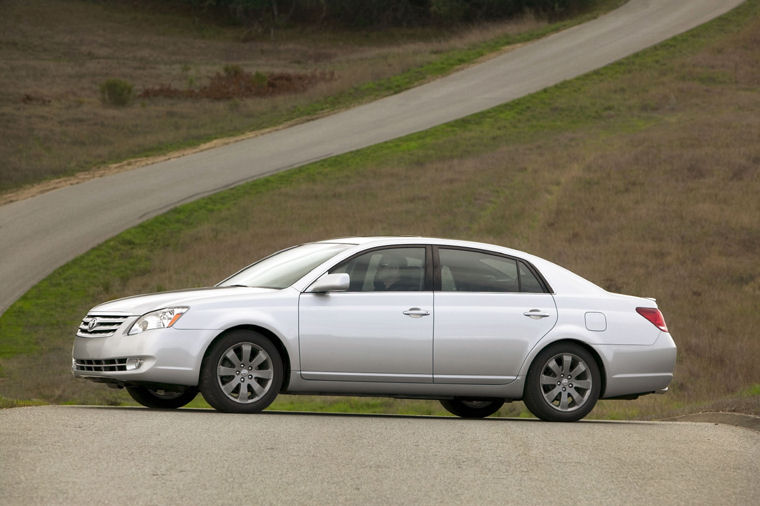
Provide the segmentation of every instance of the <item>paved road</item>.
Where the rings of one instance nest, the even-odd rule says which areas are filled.
[[[743,0],[632,0],[623,7],[596,20],[530,44],[426,85],[328,117],[219,148],[74,185],[0,207],[0,314],[26,291],[56,268],[112,236],[172,207],[261,176],[419,131],[501,104],[600,67],[703,23],[739,5]]]
[[[198,410],[163,412],[137,408],[75,407],[54,406],[0,410],[0,495],[3,504],[87,504],[91,502],[129,504],[455,504],[756,504],[760,495],[760,433],[744,428],[705,423],[639,422],[583,422],[565,425],[518,419],[465,420],[450,418],[289,414],[237,415]]]

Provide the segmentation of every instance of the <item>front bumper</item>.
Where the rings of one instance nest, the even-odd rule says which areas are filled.
[[[153,383],[160,384],[194,386],[198,384],[203,355],[207,346],[213,339],[217,332],[213,330],[181,330],[172,328],[151,330],[134,336],[125,334],[132,322],[125,322],[112,337],[75,337],[72,353],[72,372],[75,377],[110,383],[123,384]]]

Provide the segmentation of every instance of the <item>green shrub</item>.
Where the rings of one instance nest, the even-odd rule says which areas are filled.
[[[268,77],[263,73],[257,70],[253,76],[252,76],[251,80],[254,86],[258,88],[266,88],[268,83]]]
[[[229,78],[237,78],[241,77],[245,73],[243,69],[240,65],[234,64],[227,64],[229,65],[224,65],[223,70],[225,76]]]
[[[117,106],[125,106],[129,104],[133,97],[133,85],[126,81],[119,79],[109,79],[101,84],[100,87],[101,100],[106,104]]]

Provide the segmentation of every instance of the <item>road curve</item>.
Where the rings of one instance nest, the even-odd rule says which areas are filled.
[[[60,265],[124,230],[175,206],[262,176],[429,128],[504,103],[598,68],[699,25],[730,10],[744,0],[631,0],[621,8],[597,19],[511,51],[480,64],[408,91],[317,120],[218,148],[73,185],[0,207],[0,279],[3,287],[0,293],[0,315],[16,299]]]
[[[287,413],[239,415],[200,410],[159,411],[137,408],[51,406],[0,410],[0,494],[3,504],[86,504],[91,502],[125,504],[485,504],[755,504],[760,496],[760,433],[748,429],[709,423],[636,422],[587,422],[556,424],[523,419],[466,420],[457,418],[330,415]]]

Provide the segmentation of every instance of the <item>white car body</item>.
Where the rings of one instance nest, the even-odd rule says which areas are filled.
[[[669,333],[638,313],[637,308],[658,308],[653,299],[614,294],[547,260],[516,250],[482,243],[417,237],[377,237],[328,240],[316,244],[337,244],[344,248],[285,288],[219,287],[136,296],[108,302],[92,308],[80,329],[73,348],[73,375],[119,386],[145,386],[151,389],[200,386],[205,357],[216,340],[237,328],[262,334],[274,344],[283,364],[283,378],[279,393],[369,395],[440,399],[523,399],[530,367],[539,353],[556,343],[572,343],[590,352],[598,369],[601,383],[595,395],[601,398],[622,398],[667,391],[675,367],[676,347]],[[385,251],[389,248],[425,247],[424,277],[435,276],[433,287],[426,281],[423,289],[407,291],[312,291],[312,286],[336,267],[364,252]],[[528,269],[544,288],[543,293],[445,290],[439,252],[454,258],[491,254],[516,261],[522,277]],[[170,328],[159,328],[136,334],[128,333],[141,316],[161,308],[188,308]],[[91,318],[98,318],[95,326],[116,318],[114,331],[104,338],[87,332]]]

